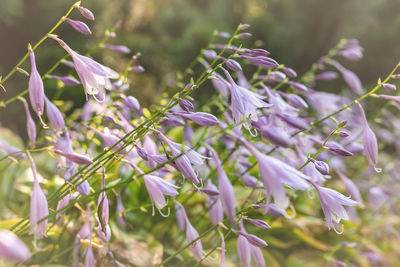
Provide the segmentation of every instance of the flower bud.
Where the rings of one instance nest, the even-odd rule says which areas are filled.
[[[116,45],[104,44],[104,46],[105,48],[113,51],[118,53],[127,54],[131,52],[131,50],[127,47],[123,45]]]
[[[194,110],[194,107],[191,101],[187,100],[188,99],[179,98],[178,101],[179,106],[185,111],[190,112]]]
[[[71,25],[75,30],[85,35],[89,35],[91,34],[91,30],[90,29],[85,23],[80,21],[74,20],[67,18],[65,18],[64,21],[65,21]]]
[[[13,232],[6,230],[0,230],[0,259],[5,259],[11,261],[24,261],[28,259],[30,257],[30,253],[28,248]]]
[[[232,59],[230,59],[226,61],[226,66],[230,69],[237,72],[240,71],[242,71],[242,68],[240,64],[236,61]]]
[[[84,16],[86,19],[91,20],[95,20],[95,18],[92,12],[88,9],[81,6],[79,6],[79,10],[83,17]]]
[[[324,175],[328,175],[329,173],[329,165],[326,163],[322,161],[318,161],[313,158],[310,158],[310,160],[314,165],[317,170],[322,174]]]

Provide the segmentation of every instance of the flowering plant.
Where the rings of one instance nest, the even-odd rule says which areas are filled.
[[[268,51],[261,47],[247,48],[242,41],[252,37],[248,24],[240,24],[233,33],[215,32],[207,45],[174,84],[174,94],[163,99],[154,107],[142,107],[136,97],[126,93],[132,85],[127,74],[141,75],[145,70],[139,63],[142,54],[136,52],[124,69],[120,70],[99,63],[88,54],[80,53],[55,34],[58,26],[65,22],[81,34],[90,35],[91,29],[82,21],[68,18],[77,9],[86,20],[94,20],[93,13],[76,2],[63,17],[35,46],[29,45],[25,56],[0,82],[1,87],[8,93],[7,80],[19,71],[28,75],[28,89],[9,99],[0,101],[2,108],[22,102],[24,106],[29,143],[24,148],[20,140],[2,129],[0,142],[2,186],[11,190],[2,200],[5,212],[1,213],[0,230],[0,258],[7,261],[31,264],[54,264],[100,266],[220,265],[227,266],[237,261],[243,266],[301,262],[312,265],[329,263],[339,265],[399,261],[399,256],[376,243],[381,236],[368,236],[376,227],[387,226],[381,234],[395,244],[391,235],[398,232],[398,216],[384,223],[371,215],[378,212],[388,219],[397,208],[399,187],[395,165],[386,159],[389,155],[378,156],[378,143],[398,146],[395,137],[399,127],[391,110],[399,103],[394,83],[400,63],[371,89],[367,91],[355,73],[343,66],[347,60],[361,60],[364,51],[355,39],[342,40],[303,75],[273,59]],[[43,75],[38,72],[35,51],[47,39],[60,45],[68,53]],[[69,86],[81,87],[86,103],[79,112],[68,112],[57,97]],[[117,25],[91,50],[106,49],[125,55],[132,55],[128,46],[111,44]],[[315,90],[320,80],[334,80],[340,76],[344,79],[345,91],[336,94]],[[197,102],[194,93],[209,83],[216,91],[208,103]],[[47,79],[57,79],[62,85],[54,98],[47,97]],[[378,112],[369,113],[372,101],[384,101]],[[54,75],[61,63],[71,68],[69,73]],[[30,74],[20,67],[30,58]],[[202,73],[193,72],[194,66],[203,68]],[[379,130],[374,120],[380,119]],[[389,94],[379,94],[383,89]]]

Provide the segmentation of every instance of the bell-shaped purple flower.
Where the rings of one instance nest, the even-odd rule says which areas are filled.
[[[83,164],[84,165],[93,163],[93,161],[88,157],[84,155],[79,154],[72,152],[64,152],[60,150],[56,149],[52,151],[56,152],[55,153],[64,157],[72,162],[79,164]]]
[[[49,36],[60,43],[60,45],[69,53],[73,60],[76,71],[84,87],[86,95],[91,95],[95,96],[109,83],[108,79],[110,78],[115,79],[119,77],[118,73],[117,73],[109,68],[100,64],[92,59],[88,57],[80,55],[71,49],[65,42],[58,38],[54,36]]]
[[[80,82],[73,77],[67,76],[62,76],[50,75],[47,77],[60,81],[66,85],[73,86],[80,84]]]
[[[29,86],[28,88],[30,101],[33,109],[36,113],[42,122],[42,120],[41,116],[42,116],[44,112],[44,108],[45,98],[43,82],[41,77],[37,70],[34,53],[31,47],[30,46],[29,53],[30,53],[31,71],[29,81]],[[45,125],[43,122],[41,123]]]
[[[310,160],[314,165],[317,170],[322,174],[324,175],[328,175],[329,173],[329,165],[326,163],[322,161],[315,160],[314,158],[310,158]]]
[[[246,218],[247,221],[251,223],[257,227],[261,228],[262,229],[270,229],[271,227],[267,223],[262,220],[249,218]]]
[[[378,161],[378,146],[377,139],[375,134],[372,130],[369,125],[364,111],[361,105],[359,105],[361,111],[363,123],[364,125],[364,130],[362,138],[364,149],[365,155],[367,159],[371,166],[375,167]]]
[[[127,54],[131,52],[131,50],[127,47],[123,45],[118,45],[104,44],[104,48],[111,50],[118,53]]]
[[[234,191],[233,187],[224,170],[221,164],[221,162],[215,150],[210,147],[208,148],[212,154],[214,164],[217,168],[218,180],[218,189],[220,193],[220,197],[225,213],[230,220],[233,225],[237,224],[236,223],[235,218],[236,218],[235,213],[235,198]]]
[[[282,70],[288,77],[292,78],[296,78],[297,76],[297,75],[296,71],[291,68],[287,67],[283,67]]]
[[[29,139],[31,142],[31,147],[34,148],[35,146],[37,133],[36,129],[36,125],[32,118],[27,101],[23,98],[21,98],[22,103],[23,102],[26,115],[27,119],[26,125],[27,127],[27,131]]]
[[[131,96],[123,96],[122,98],[123,100],[123,104],[130,109],[134,111],[140,111],[140,104],[138,100],[135,97]]]
[[[107,228],[109,220],[109,203],[107,195],[104,189],[105,185],[105,169],[103,169],[102,181],[101,186],[101,191],[98,198],[97,203],[97,212],[99,225],[99,229],[98,232],[102,232],[104,236],[108,237],[107,236]],[[110,238],[106,238],[107,242]]]
[[[40,239],[46,235],[46,227],[48,222],[47,218],[39,223],[39,220],[43,219],[49,215],[48,204],[45,196],[39,184],[37,177],[36,166],[31,156],[28,153],[28,158],[29,158],[34,179],[33,188],[32,194],[30,202],[30,231],[34,236],[35,240]]]
[[[240,235],[239,235],[237,239],[237,248],[240,261],[244,267],[250,267],[251,261],[251,246],[250,244],[244,236]]]
[[[0,230],[0,259],[4,259],[10,261],[23,261],[27,260],[30,256],[30,253],[28,248],[13,232],[6,230]]]
[[[184,110],[184,111],[189,112],[193,111],[194,109],[193,103],[187,99],[181,98],[179,98],[178,101],[179,106]]]
[[[85,35],[89,35],[91,34],[91,30],[90,29],[84,22],[70,19],[71,18],[65,18],[64,21],[65,21],[69,24],[77,31]]]
[[[300,92],[307,92],[308,90],[308,88],[304,85],[300,83],[291,81],[288,81],[287,84],[288,84],[294,88],[296,90]]]
[[[317,191],[321,204],[329,229],[334,228],[336,232],[335,226],[342,220],[349,220],[349,217],[344,207],[342,206],[355,206],[359,204],[359,203],[347,197],[336,191],[319,185],[309,180],[310,183],[314,186]]]
[[[350,196],[353,199],[361,204],[363,202],[360,191],[359,190],[355,183],[347,177],[341,172],[337,170],[336,171],[343,183],[345,187],[346,191]]]
[[[216,196],[212,196],[208,194],[207,195],[207,200],[206,198],[207,203],[209,218],[212,224],[215,225],[223,221],[223,209],[220,197],[218,195]],[[217,187],[208,180],[207,187],[205,188],[209,188],[211,190],[217,191],[218,193]]]
[[[257,150],[254,146],[244,139],[239,139],[255,157],[258,163],[261,178],[269,200],[272,194],[274,201],[277,206],[284,209],[289,205],[289,200],[286,195],[285,190],[283,185],[286,185],[295,189],[306,190],[309,186],[307,180],[312,179],[289,165],[273,157],[263,154]]]
[[[236,61],[232,59],[228,59],[226,62],[226,66],[230,69],[236,72],[241,71],[242,71],[242,68],[240,64]]]
[[[382,83],[380,84],[387,92],[391,92],[391,93],[395,92],[397,88],[396,89],[396,85],[388,83]]]
[[[364,91],[360,80],[357,75],[353,72],[345,68],[339,63],[331,60],[331,64],[342,74],[343,78],[346,83],[356,94],[360,94]]]
[[[293,106],[297,108],[303,109],[308,108],[308,104],[299,96],[294,94],[287,94],[283,92],[280,91],[279,93],[286,98],[287,101]]]
[[[217,118],[213,115],[208,113],[202,112],[189,112],[181,111],[183,112],[175,111],[170,112],[174,115],[180,116],[181,118],[192,121],[197,124],[203,126],[213,126],[218,124],[219,122]]]
[[[338,76],[337,72],[331,71],[328,71],[315,75],[314,79],[317,80],[333,80],[337,78]]]
[[[78,8],[83,17],[84,17],[89,20],[95,20],[95,18],[92,12],[88,9],[81,6],[78,7]]]
[[[61,132],[65,127],[65,123],[64,118],[60,110],[46,97],[45,99],[46,107],[46,113],[52,127],[56,132]]]

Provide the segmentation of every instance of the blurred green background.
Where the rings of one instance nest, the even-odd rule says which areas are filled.
[[[94,22],[87,22],[93,32],[92,36],[84,36],[76,32],[67,24],[61,26],[56,32],[74,49],[84,53],[100,40],[106,28],[112,28],[119,19],[123,22],[112,44],[123,44],[131,48],[133,52],[141,52],[143,56],[140,62],[147,71],[142,74],[131,74],[131,93],[141,100],[143,107],[155,102],[161,97],[161,93],[174,79],[176,71],[183,71],[206,44],[214,29],[232,32],[240,22],[252,24],[251,31],[254,37],[249,41],[262,40],[265,48],[271,52],[273,58],[286,65],[295,68],[299,74],[304,73],[317,59],[331,48],[342,38],[357,38],[365,49],[365,58],[358,62],[349,62],[345,65],[355,71],[360,77],[365,86],[389,72],[400,58],[400,1],[384,0],[203,0],[83,0],[82,5],[92,10],[97,18]],[[49,30],[74,2],[67,0],[0,0],[0,75],[5,75],[25,53],[28,42],[35,43]],[[1,124],[25,136],[25,116],[21,116],[22,104],[17,102],[0,111]],[[65,53],[50,39],[37,50],[37,61],[39,72],[43,73]],[[7,93],[0,92],[0,101],[10,98],[27,87],[27,77],[17,73],[13,78],[6,82]],[[121,56],[109,51],[99,50],[94,57],[121,71],[129,60],[129,56]],[[84,103],[83,89],[72,87],[63,92],[62,99],[71,100],[76,108]],[[46,81],[46,93],[51,97],[57,89],[55,81]],[[68,68],[58,68],[55,74],[67,74]],[[72,18],[84,20],[77,11],[73,11]],[[28,62],[23,67],[29,71],[30,67]]]

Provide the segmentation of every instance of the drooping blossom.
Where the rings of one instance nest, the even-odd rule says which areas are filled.
[[[221,236],[221,260],[220,267],[226,267],[225,256],[225,241],[223,236]]]
[[[92,33],[90,29],[84,22],[76,20],[73,20],[69,18],[65,18],[64,21],[65,21],[69,24],[77,31],[85,35],[90,35]]]
[[[27,129],[28,136],[30,141],[31,141],[31,148],[34,148],[35,146],[37,133],[36,129],[36,125],[32,118],[27,101],[23,98],[20,98],[24,105],[24,107],[27,119],[26,125]]]
[[[316,80],[333,80],[337,78],[338,76],[337,72],[331,71],[325,71],[327,72],[323,72],[315,75],[314,78]]]
[[[121,139],[110,132],[108,128],[106,128],[104,132],[98,130],[92,127],[88,126],[86,127],[92,130],[97,134],[101,136],[106,146],[110,147],[114,147],[113,148],[114,151],[118,151],[121,154],[126,154],[127,152],[128,151],[124,148],[121,147],[125,144],[121,141],[120,142]]]
[[[268,203],[272,195],[274,198],[274,203],[279,207],[285,209],[289,204],[289,200],[286,195],[284,185],[286,185],[292,188],[302,190],[306,190],[310,186],[306,181],[312,179],[289,165],[273,157],[264,154],[260,152],[251,144],[245,139],[241,138],[240,140],[255,157],[259,166],[260,176],[267,194]]]
[[[30,231],[34,236],[35,240],[40,239],[46,235],[46,227],[48,222],[47,218],[39,223],[39,220],[43,219],[49,215],[48,206],[47,200],[39,184],[37,176],[36,166],[32,158],[28,152],[28,157],[30,161],[32,171],[34,179],[33,185],[33,189],[31,198],[30,203]]]
[[[296,78],[297,76],[297,75],[296,71],[291,68],[287,67],[283,67],[282,70],[285,74],[291,78]]]
[[[50,75],[47,77],[60,81],[66,85],[73,86],[80,84],[80,82],[73,77],[67,76],[62,76]]]
[[[236,72],[241,71],[242,71],[242,68],[240,64],[236,61],[232,59],[228,59],[226,62],[226,66],[230,69]]]
[[[0,230],[0,259],[4,259],[10,261],[24,261],[28,259],[30,257],[30,253],[28,248],[13,232],[6,230]]]
[[[61,132],[65,127],[65,123],[63,115],[56,105],[54,104],[46,97],[45,99],[46,107],[46,114],[51,125],[54,131],[55,130],[57,132]]]
[[[88,9],[81,6],[78,7],[79,10],[83,17],[84,16],[86,19],[91,20],[95,20],[95,18],[92,12]]]
[[[375,134],[370,127],[367,120],[364,110],[361,105],[359,105],[362,117],[363,122],[364,130],[362,138],[364,149],[365,155],[367,159],[371,166],[375,168],[378,161],[378,146],[377,139]]]
[[[244,267],[250,267],[252,258],[253,258],[258,267],[265,267],[265,261],[261,251],[260,246],[265,246],[266,244],[264,241],[253,235],[248,234],[245,229],[243,224],[243,220],[239,220],[240,230],[239,235],[237,241],[237,245],[238,253],[240,261]],[[252,242],[256,244],[252,244]]]
[[[29,79],[29,88],[28,86],[30,102],[34,111],[35,111],[41,121],[43,125],[45,125],[43,121],[41,116],[43,115],[44,111],[45,98],[43,82],[41,77],[37,70],[34,52],[32,48],[30,46],[29,48],[31,68],[31,71]]]
[[[98,218],[97,218],[99,223],[98,230],[99,236],[106,242],[110,241],[111,236],[111,232],[110,228],[108,224],[109,220],[109,201],[105,189],[104,191],[105,185],[105,169],[103,168],[102,180],[101,185],[101,191],[98,198],[97,203],[97,212]]]
[[[72,152],[64,152],[60,150],[56,149],[52,150],[57,154],[62,156],[71,161],[72,162],[79,164],[83,164],[84,165],[93,163],[93,161],[88,157],[84,155],[79,154]]]
[[[346,191],[350,196],[353,199],[361,204],[363,200],[362,199],[361,194],[358,188],[355,183],[338,170],[336,170],[336,172],[342,181],[345,187]]]
[[[304,99],[297,95],[293,94],[287,94],[281,91],[279,91],[280,94],[285,97],[288,102],[293,106],[297,108],[304,109],[308,108],[308,104],[304,101]]]
[[[218,124],[219,120],[213,115],[208,113],[202,112],[197,112],[177,111],[170,111],[171,114],[178,116],[186,120],[188,120],[192,121],[197,124],[203,126],[213,126]]]
[[[356,61],[361,59],[363,56],[363,49],[359,44],[358,40],[354,39],[348,39],[343,47],[343,48],[335,53],[346,58],[347,59]]]
[[[322,209],[326,219],[327,224],[329,229],[334,228],[336,232],[337,230],[335,227],[339,224],[341,220],[349,220],[349,217],[344,207],[342,206],[355,206],[359,204],[359,203],[349,198],[334,190],[329,188],[323,187],[310,180],[308,181],[314,186],[317,191],[320,201]]]
[[[123,102],[124,105],[130,109],[134,111],[140,111],[140,104],[138,100],[135,97],[131,96],[122,96]]]
[[[75,69],[84,87],[86,96],[91,95],[95,97],[109,82],[108,80],[109,78],[114,79],[118,78],[119,74],[107,67],[102,65],[90,58],[85,56],[80,55],[76,52],[71,49],[65,42],[58,38],[54,36],[49,36],[58,42],[70,55],[74,63]]]
[[[218,180],[218,190],[220,193],[220,199],[222,203],[225,213],[230,220],[233,225],[237,224],[236,223],[235,208],[235,200],[234,189],[223,168],[220,160],[217,153],[213,148],[209,147],[210,152],[211,152],[214,164],[217,170]]]
[[[310,158],[310,160],[314,165],[317,170],[322,174],[324,175],[328,175],[329,173],[329,165],[323,161],[319,161],[314,159],[315,158]]]
[[[168,144],[170,148],[173,157],[178,157],[174,162],[179,170],[185,178],[189,179],[193,184],[198,185],[199,181],[196,173],[192,165],[197,166],[201,166],[203,163],[203,158],[200,154],[188,147],[174,142],[169,139],[163,134],[160,132],[157,133],[161,140]]]
[[[118,53],[127,54],[131,52],[131,50],[127,47],[123,45],[118,45],[104,44],[104,48],[111,50]]]
[[[174,202],[176,203],[175,208],[176,206],[176,210],[180,210],[180,216],[182,216],[182,220],[185,222],[186,236],[186,242],[190,243],[197,239],[199,240],[196,241],[191,245],[189,247],[193,254],[195,258],[199,261],[202,259],[203,249],[201,240],[197,238],[199,238],[199,235],[195,228],[192,225],[189,220],[185,210],[183,206],[178,202]]]
[[[207,201],[208,212],[209,218],[212,224],[215,225],[223,221],[223,209],[221,201],[219,195],[213,196],[209,194],[207,194],[206,203]],[[216,186],[209,180],[207,180],[207,186],[204,188],[209,189],[214,191],[218,191]]]
[[[172,184],[157,176],[148,174],[149,175],[144,175],[144,172],[133,163],[128,164],[135,169],[138,173],[142,175],[147,190],[152,202],[153,212],[154,216],[154,204],[159,210],[164,208],[167,204],[165,197],[165,195],[172,196],[178,195],[178,192],[175,190],[178,188],[176,185]]]
[[[228,71],[224,70],[224,72],[230,84],[229,88],[231,92],[231,108],[234,120],[236,123],[241,122],[243,117],[247,119],[254,120],[257,118],[257,109],[270,106],[261,99],[265,98],[247,89],[236,84],[236,83],[231,76]]]
[[[332,60],[328,61],[341,73],[343,78],[346,83],[356,94],[360,94],[363,93],[364,89],[363,90],[362,84],[360,80],[357,75],[353,72],[343,67],[339,62]]]
[[[264,222],[264,221],[259,219],[245,218],[245,220],[262,229],[269,229],[271,228],[268,223]]]

